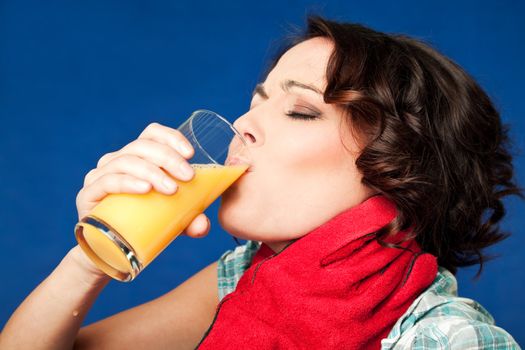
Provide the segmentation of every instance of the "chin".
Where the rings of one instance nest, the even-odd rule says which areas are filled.
[[[261,227],[254,227],[258,221],[257,216],[253,211],[248,209],[249,208],[253,209],[253,204],[248,201],[242,201],[235,197],[225,193],[226,195],[221,198],[220,205],[218,211],[218,221],[221,227],[229,234],[240,239],[247,240],[256,240],[258,241],[264,238],[257,234]]]
[[[242,227],[246,227],[247,223],[244,222],[246,217],[246,213],[243,213],[242,206],[239,201],[235,201],[233,193],[224,192],[221,198],[220,204],[218,212],[218,221],[220,225],[225,231],[234,236],[241,239],[246,239],[242,233]]]

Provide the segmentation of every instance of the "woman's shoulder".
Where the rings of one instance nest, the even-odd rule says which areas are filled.
[[[387,349],[449,349],[453,350],[474,349],[494,349],[498,350],[515,349],[521,349],[510,334],[500,327],[493,324],[457,318],[441,319],[440,321],[415,328],[413,332],[408,333],[403,336],[396,346],[392,347],[387,347]]]
[[[441,266],[435,280],[412,304],[402,317],[398,320],[387,337],[382,342],[382,350],[391,349],[481,349],[521,349],[510,334],[500,327],[496,326],[494,319],[484,307],[472,299],[457,296],[457,280],[451,272]]]
[[[440,266],[437,276],[431,285],[418,297],[398,320],[386,338],[382,340],[382,350],[395,349],[521,349],[510,334],[500,327],[496,326],[494,318],[490,314],[482,305],[471,299],[457,296],[457,280],[451,272]],[[251,265],[253,258],[261,246],[261,242],[253,241],[247,241],[246,243],[223,253],[218,262],[218,274],[219,300],[234,290],[240,278]]]

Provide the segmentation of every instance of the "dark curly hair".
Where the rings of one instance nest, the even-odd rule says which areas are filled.
[[[477,82],[459,66],[423,41],[400,34],[388,34],[376,31],[359,24],[334,22],[315,15],[308,17],[306,32],[289,35],[263,75],[264,78],[287,50],[300,42],[316,37],[324,37],[332,41],[335,47],[329,61],[326,73],[327,85],[324,95],[324,102],[341,106],[347,113],[347,124],[362,145],[356,164],[363,176],[362,183],[395,202],[399,214],[391,223],[375,233],[379,243],[388,246],[398,246],[383,240],[402,230],[412,228],[410,238],[415,238],[423,250],[437,256],[439,264],[455,274],[458,267],[479,264],[478,278],[482,270],[483,263],[492,257],[482,253],[483,249],[508,237],[509,233],[501,232],[497,224],[506,213],[501,198],[508,195],[517,195],[523,199],[522,189],[517,187],[513,179],[513,167],[508,134],[509,126],[501,123],[500,116],[490,99]]]

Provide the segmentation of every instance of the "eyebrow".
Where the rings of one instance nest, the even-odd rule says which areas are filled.
[[[281,87],[286,93],[292,88],[300,88],[312,91],[318,94],[323,94],[321,90],[316,87],[312,85],[306,84],[295,80],[287,79],[281,83]],[[258,94],[265,99],[269,98],[267,93],[262,83],[256,84],[256,86],[252,94],[252,97]]]

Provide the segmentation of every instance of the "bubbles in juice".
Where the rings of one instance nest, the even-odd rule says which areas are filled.
[[[197,163],[195,164],[189,164],[194,168],[222,168],[225,166],[218,164],[213,163],[207,164],[201,164]]]

